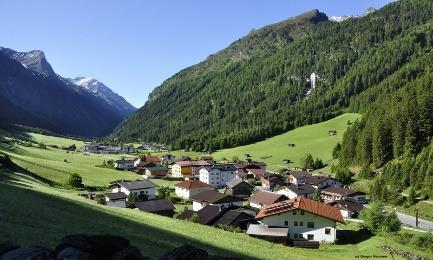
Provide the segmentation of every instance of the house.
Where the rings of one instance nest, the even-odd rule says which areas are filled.
[[[256,209],[260,209],[268,205],[278,202],[283,201],[288,199],[285,195],[279,194],[273,192],[258,190],[250,197],[249,201],[250,207]]]
[[[284,179],[281,175],[277,174],[273,174],[262,177],[261,176],[260,180],[262,184],[262,187],[272,190],[276,187],[280,186],[280,187],[285,185],[285,181]]]
[[[250,210],[247,210],[242,208],[238,208],[238,209],[229,210],[224,213],[219,217],[218,216],[217,220],[211,225],[216,227],[221,226],[227,226],[236,227],[242,230],[247,230],[249,224],[252,223],[258,223],[255,219],[255,212]]]
[[[160,163],[163,164],[171,165],[172,164],[176,161],[176,157],[175,156],[170,154],[165,154],[167,155],[163,155],[160,159]]]
[[[238,175],[239,176],[245,179],[247,177],[249,168],[250,169],[257,169],[266,170],[266,166],[267,166],[265,163],[257,162],[253,163],[234,163],[235,168],[236,167]]]
[[[154,156],[147,156],[145,157],[139,158],[134,161],[134,167],[137,168],[142,168],[148,166],[154,166],[159,165],[160,161],[160,160],[158,157]]]
[[[107,206],[111,206],[125,208],[126,206],[127,195],[125,193],[121,192],[116,192],[114,193],[106,193],[104,194],[105,200]]]
[[[308,184],[300,184],[296,185],[291,185],[286,187],[282,187],[277,190],[273,191],[277,193],[285,195],[288,199],[293,199],[297,197],[303,197],[312,199],[316,190],[317,189]]]
[[[134,162],[133,160],[129,160],[123,159],[121,160],[117,160],[114,162],[114,166],[116,169],[125,170],[132,170],[134,167]]]
[[[199,174],[199,179],[200,181],[212,186],[216,188],[220,188],[226,186],[229,181],[236,177],[237,173],[235,172],[237,171],[235,167],[231,164],[219,164],[215,165],[209,166],[204,166],[200,169]]]
[[[226,187],[225,194],[229,194],[235,197],[235,198],[239,198],[242,199],[250,197],[254,189],[254,186],[245,181],[240,178],[236,177],[227,182]]]
[[[363,210],[364,206],[354,200],[350,199],[346,199],[342,200],[337,200],[332,202],[326,203],[329,205],[338,208],[344,218],[354,218],[358,217],[359,213]]]
[[[122,147],[120,151],[122,153],[133,153],[135,151],[134,147],[130,145],[125,145],[127,146]]]
[[[143,167],[144,173],[143,171],[143,176],[146,178],[159,178],[167,176],[168,170],[169,169],[161,166],[154,166],[152,167]]]
[[[341,181],[331,177],[320,175],[313,175],[307,179],[306,183],[311,185],[315,187],[317,190],[317,188],[322,189],[329,187],[341,187],[342,185]]]
[[[212,225],[225,211],[222,210],[220,206],[214,205],[206,205],[201,209],[197,211],[190,210],[186,210],[180,214],[176,219],[187,220],[191,219],[194,215],[197,215],[198,220],[198,224],[199,223],[203,225]]]
[[[307,183],[307,181],[312,175],[310,172],[306,171],[289,171],[288,179],[290,183],[297,185],[298,184],[303,184]]]
[[[141,196],[149,200],[154,199],[156,194],[155,190],[158,185],[148,180],[141,180],[137,181],[123,181],[115,183],[113,188],[112,191],[114,193],[122,192],[128,195],[131,193],[135,194],[137,196]]]
[[[339,200],[350,199],[351,199],[359,203],[363,204],[367,203],[366,197],[366,193],[359,191],[353,190],[349,188],[335,187],[329,187],[321,191],[322,195],[322,199],[323,198],[325,202],[331,202]]]
[[[208,161],[200,160],[198,161],[177,161],[172,167],[171,173],[173,177],[182,178],[186,178],[192,176],[198,176],[200,168],[204,166],[209,166],[214,165],[213,161]]]
[[[339,209],[307,198],[297,197],[298,198],[275,203],[262,208],[257,214],[256,218],[261,224],[270,228],[288,228],[288,238],[292,240],[303,240],[334,243],[336,239],[336,223],[338,222],[342,223],[344,221]]]
[[[234,206],[235,207],[242,207],[243,205],[242,201],[230,195],[224,194],[214,191],[210,190],[206,190],[206,191],[201,192],[190,197],[190,198],[193,202],[193,209],[194,211],[198,211],[207,205],[210,205],[219,206],[221,210],[224,209]]]
[[[169,217],[172,217],[174,214],[174,206],[172,202],[166,199],[161,199],[157,200],[151,200],[147,201],[135,202],[135,206],[141,211]]]
[[[288,242],[289,228],[285,227],[269,227],[264,225],[258,224],[250,224],[248,227],[246,234],[252,237],[259,238],[272,242],[276,243],[287,244]]]
[[[175,194],[180,197],[187,199],[191,198],[190,197],[195,195],[206,190],[213,190],[213,187],[207,184],[197,180],[187,180],[179,183],[175,184]]]
[[[261,180],[261,178],[265,178],[273,174],[265,170],[261,169],[247,169],[248,176],[247,177],[247,178],[251,177],[256,179],[257,180]]]
[[[329,130],[328,133],[329,136],[333,136],[337,135],[337,131],[335,130]]]

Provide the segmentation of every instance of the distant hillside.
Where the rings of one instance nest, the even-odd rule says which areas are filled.
[[[376,88],[402,68],[424,53],[425,38],[413,36],[420,30],[425,30],[428,22],[433,18],[433,2],[424,0],[401,0],[362,17],[336,22],[329,21],[326,15],[316,10],[291,19],[256,30],[200,63],[183,70],[167,80],[150,94],[148,102],[118,126],[108,138],[121,141],[140,140],[169,144],[175,149],[186,148],[197,151],[210,151],[252,143],[303,125],[321,122],[341,114],[351,105],[355,111],[363,111],[369,103],[363,103],[362,108],[351,104],[366,91]],[[372,94],[370,102],[379,96]],[[430,48],[428,40],[425,48]],[[313,73],[318,76],[312,78]]]
[[[10,123],[45,129],[55,133],[90,137],[101,136],[108,133],[125,117],[136,109],[104,85],[98,85],[96,89],[77,85],[57,75],[46,59],[43,51],[19,52],[5,48],[0,48],[0,120]]]

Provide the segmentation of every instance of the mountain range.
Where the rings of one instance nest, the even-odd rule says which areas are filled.
[[[94,79],[81,77],[74,79],[67,79],[57,75],[46,58],[44,52],[37,50],[26,52],[20,52],[7,48],[0,47],[0,61],[2,65],[0,73],[0,92],[1,108],[0,119],[9,123],[19,124],[32,127],[41,128],[60,134],[94,137],[108,134],[124,117],[137,110],[121,97],[112,91],[102,83]]]
[[[429,51],[431,21],[433,17],[433,2],[425,0],[400,0],[356,19],[348,19],[337,22],[329,20],[328,16],[317,9],[272,25],[257,29],[201,62],[179,72],[154,89],[145,105],[122,122],[107,139],[118,141],[142,140],[172,145],[174,149],[186,149],[198,151],[209,151],[256,142],[299,126],[320,122],[334,117],[346,111],[364,112],[375,103],[382,101],[382,86],[386,80],[395,76]],[[391,96],[401,84],[386,94]],[[404,83],[414,79],[408,74]]]

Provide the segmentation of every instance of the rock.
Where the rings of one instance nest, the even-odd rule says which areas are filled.
[[[111,259],[114,260],[141,260],[150,259],[142,256],[138,248],[134,247],[135,246],[131,246],[129,247],[124,249],[116,253]]]
[[[91,253],[85,252],[75,248],[72,247],[68,247],[63,249],[57,254],[56,259],[73,260],[92,260],[96,259]]]
[[[207,260],[209,256],[207,252],[207,251],[197,248],[194,247],[190,245],[185,245],[175,249],[161,257],[160,260],[187,260],[191,259],[198,260]]]
[[[91,253],[94,257],[99,258],[110,258],[117,252],[129,247],[130,244],[128,240],[124,238],[119,236],[103,235],[84,235],[81,234],[77,235],[73,235],[65,236],[61,241],[60,245],[57,246],[56,251],[61,252],[64,248],[71,247],[78,249],[85,252]]]
[[[0,256],[0,260],[13,260],[17,259],[34,260],[47,260],[51,259],[51,253],[49,250],[39,247],[20,247],[22,248],[18,248],[11,250],[4,254]]]
[[[5,242],[0,242],[0,256],[11,250],[19,248],[19,247],[15,245],[10,241],[3,241]]]

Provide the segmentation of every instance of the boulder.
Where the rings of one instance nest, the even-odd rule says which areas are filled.
[[[17,259],[34,260],[47,260],[52,259],[51,256],[51,252],[48,250],[44,248],[38,247],[21,247],[9,251],[2,255],[0,257],[1,260],[13,260]]]

